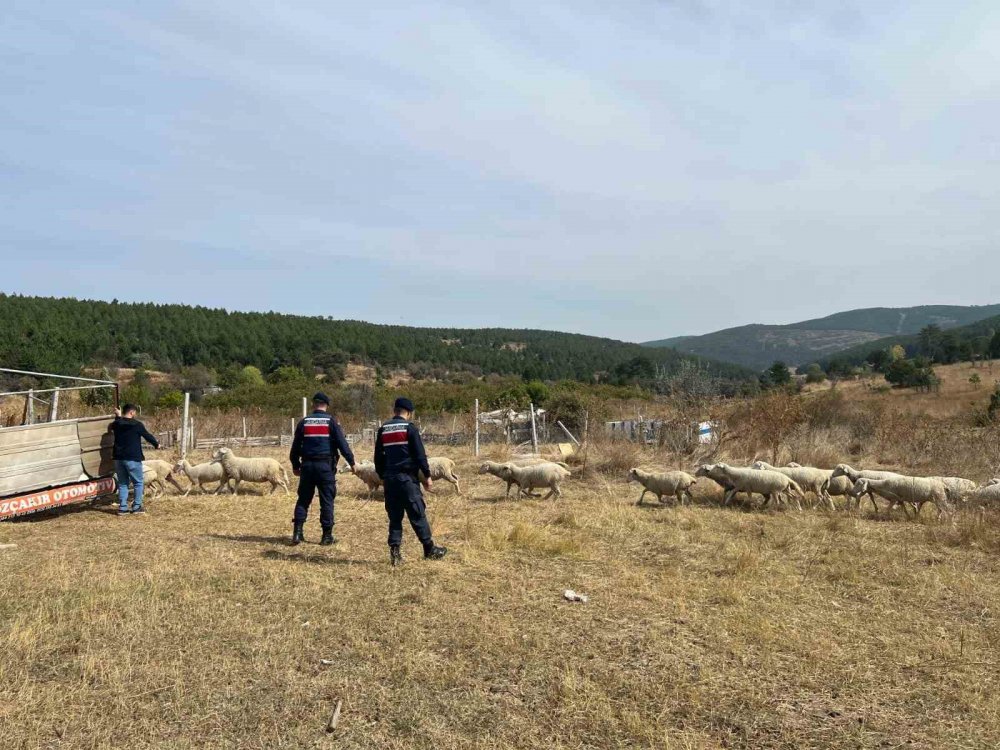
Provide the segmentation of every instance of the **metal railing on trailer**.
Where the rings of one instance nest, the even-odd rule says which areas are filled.
[[[70,376],[0,367],[0,375],[55,381],[65,384],[0,391],[0,400],[23,397],[25,401],[20,424],[0,428],[0,520],[69,504],[93,500],[115,491],[114,466],[112,457],[113,437],[109,430],[114,415],[105,415],[60,419],[60,394],[107,389],[113,391],[111,400],[116,408],[120,399],[117,382],[79,376]]]

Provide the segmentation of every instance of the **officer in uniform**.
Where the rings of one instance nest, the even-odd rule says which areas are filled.
[[[424,447],[418,429],[409,420],[415,410],[411,400],[400,397],[394,403],[394,417],[380,427],[375,440],[374,461],[377,473],[384,483],[385,503],[389,524],[388,540],[391,564],[395,566],[401,564],[402,521],[405,514],[423,547],[425,559],[439,559],[445,556],[447,549],[434,544],[430,525],[426,516],[426,508],[418,479],[418,471],[422,471],[425,478],[423,484],[426,489],[431,489],[430,471]]]
[[[303,529],[314,494],[318,489],[320,499],[320,520],[322,528],[321,545],[330,545],[336,542],[333,536],[334,516],[334,500],[336,493],[336,469],[339,455],[343,456],[354,472],[355,459],[338,422],[328,411],[330,400],[324,393],[318,392],[312,397],[313,412],[297,424],[290,455],[294,475],[299,477],[297,500],[293,520],[293,533],[291,543],[296,545],[304,541]]]

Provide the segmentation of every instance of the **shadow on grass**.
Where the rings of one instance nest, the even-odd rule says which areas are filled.
[[[289,536],[242,535],[209,534],[205,537],[219,540],[236,542],[266,544],[279,544],[285,546],[289,546]]]
[[[262,552],[262,557],[269,560],[297,563],[304,563],[325,566],[373,566],[375,562],[368,560],[361,560],[339,557],[330,557],[326,555],[302,551],[285,551],[273,549],[269,549]]]

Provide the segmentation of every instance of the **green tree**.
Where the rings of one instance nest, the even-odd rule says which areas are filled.
[[[807,383],[821,383],[827,378],[823,370],[818,363],[813,363],[808,365],[805,371],[805,378]]]
[[[792,379],[788,366],[783,361],[775,361],[766,372],[766,379],[772,385],[781,387],[790,383]]]
[[[527,383],[525,387],[531,402],[538,406],[545,404],[550,395],[550,389],[542,382],[537,379]]]
[[[239,374],[238,384],[245,386],[261,386],[266,383],[259,368],[251,365],[244,366]]]

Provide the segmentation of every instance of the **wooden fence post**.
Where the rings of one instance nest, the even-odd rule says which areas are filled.
[[[479,456],[480,452],[480,429],[479,406],[479,401],[477,397],[475,400],[475,433],[474,452],[475,456]]]
[[[185,391],[184,396],[182,420],[181,433],[181,459],[186,459],[189,435],[188,431],[189,423],[190,393]]]
[[[536,426],[535,411],[533,403],[529,404],[531,418],[532,440],[532,444],[533,452],[537,454],[538,452],[538,442]]]
[[[34,424],[34,400],[33,389],[29,389],[26,398],[25,419],[25,423],[29,425]]]
[[[58,408],[60,389],[56,388],[52,393],[49,412],[49,420],[47,421],[53,422],[58,420]]]
[[[302,417],[304,418],[308,415],[307,406],[307,397],[302,397]],[[293,432],[294,434],[294,429]]]

